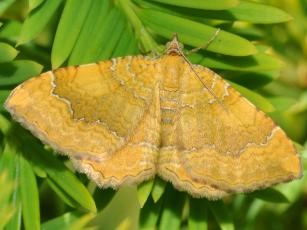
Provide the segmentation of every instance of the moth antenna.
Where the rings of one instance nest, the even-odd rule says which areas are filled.
[[[225,111],[228,111],[224,104],[223,103],[214,93],[211,89],[207,87],[207,86],[203,81],[196,71],[195,70],[192,63],[189,61],[183,52],[183,50],[179,48],[177,48],[176,51],[176,53],[180,55],[189,65],[196,76],[200,81],[202,84],[207,90],[214,98],[214,99],[218,101],[221,106],[222,106]],[[174,41],[177,45],[178,43],[179,45],[178,38],[177,34],[174,34],[174,37],[167,50],[169,51],[169,50],[173,52],[173,49],[175,48],[170,48]],[[209,41],[213,40],[215,36],[213,36]],[[220,30],[218,29],[216,33],[215,34]]]
[[[215,40],[220,32],[220,28],[218,28],[208,41],[203,45],[199,47],[194,48],[186,52],[186,55],[190,55],[191,53],[195,53],[199,51],[200,49],[204,49],[204,50],[208,48],[211,43]]]

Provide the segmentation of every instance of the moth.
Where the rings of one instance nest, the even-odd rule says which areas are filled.
[[[165,54],[154,58],[146,56],[127,56],[90,64],[62,68],[47,72],[26,81],[15,88],[5,102],[5,107],[15,119],[42,141],[61,153],[68,155],[77,170],[86,174],[101,187],[111,187],[116,189],[124,185],[133,185],[138,184],[157,175],[173,184],[177,189],[185,191],[194,197],[205,197],[209,199],[218,199],[230,193],[251,191],[301,177],[302,173],[300,158],[295,148],[282,129],[276,125],[266,114],[259,110],[216,73],[200,65],[191,64],[184,55],[179,40],[175,37],[167,46]]]

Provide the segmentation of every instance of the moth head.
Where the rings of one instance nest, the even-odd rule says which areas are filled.
[[[178,34],[176,33],[174,33],[173,38],[171,41],[166,44],[166,54],[171,55],[178,55],[182,56],[183,52],[183,48],[184,48],[183,44],[181,44],[178,40]]]

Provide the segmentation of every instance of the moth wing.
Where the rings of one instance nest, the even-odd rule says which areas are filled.
[[[77,168],[92,177],[99,185],[107,187],[116,187],[125,183],[131,184],[140,182],[145,179],[153,176],[155,171],[155,161],[159,144],[159,118],[157,93],[154,77],[148,78],[146,71],[151,65],[150,61],[144,60],[140,57],[128,57],[75,67],[69,67],[47,72],[29,80],[20,85],[14,90],[6,101],[5,106],[12,116],[36,136],[56,150],[65,154],[72,158]]]

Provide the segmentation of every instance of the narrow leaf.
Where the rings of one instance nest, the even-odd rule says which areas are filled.
[[[149,1],[139,0],[135,0],[142,6],[147,6],[147,7],[168,13],[188,18],[193,18],[198,21],[205,22],[209,19],[214,19],[232,22],[235,21],[244,21],[254,23],[263,24],[267,24],[285,22],[291,20],[292,18],[289,14],[275,7],[259,3],[248,1],[240,1],[240,3],[233,7],[229,8],[222,8],[218,11],[199,7],[191,7],[192,9],[188,9],[184,7],[184,4],[178,4],[174,3],[172,6],[164,4],[158,4],[161,3],[168,3],[168,1],[160,0],[153,0]],[[185,1],[187,5],[192,3],[194,1]],[[207,3],[207,1],[203,1],[201,2]],[[175,0],[170,0],[171,1],[177,1]]]
[[[50,178],[68,194],[77,202],[83,207],[93,212],[96,212],[96,207],[94,202],[90,194],[86,188],[84,186],[76,177],[73,173],[72,173],[66,168],[55,158],[51,156],[47,156],[45,153],[44,159],[47,164],[47,161],[50,165],[46,171]]]
[[[3,134],[7,135],[5,134],[8,134],[12,126],[11,122],[4,116],[0,113],[0,130]],[[0,165],[1,167],[1,163],[0,161]]]
[[[13,202],[14,209],[15,211],[13,216],[7,224],[6,227],[7,230],[19,230],[21,229],[22,221],[22,207],[21,198],[20,189],[16,189],[15,191],[14,189],[12,204]]]
[[[31,159],[33,163],[38,164],[41,168],[43,166],[46,172],[52,181],[77,203],[86,209],[96,213],[96,208],[95,203],[89,192],[85,187],[69,169],[64,166],[62,162],[61,162],[54,156],[49,152],[39,147],[36,143],[32,142],[31,145],[32,150],[26,150],[31,152]]]
[[[96,188],[93,194],[93,197],[98,210],[103,210],[112,200],[112,199],[116,193],[116,190],[110,188],[106,189],[104,187],[104,189],[97,187]]]
[[[71,54],[69,58],[68,65],[76,65],[84,63],[88,63],[93,60],[89,57],[85,58],[84,56],[88,53],[88,49],[97,49],[101,47],[106,45],[101,43],[100,42],[100,38],[103,33],[103,26],[109,11],[109,1],[93,1],[92,5],[89,11],[89,13],[85,20],[84,25],[81,30]],[[91,38],[91,42],[89,44],[88,39]],[[97,31],[101,31],[98,35]]]
[[[35,9],[31,11],[29,15],[27,17],[22,27],[20,36],[18,40],[18,45],[23,44],[35,38],[44,28],[47,24],[62,2],[62,0],[56,0],[54,1],[46,1],[39,6]]]
[[[37,7],[45,1],[46,0],[28,0],[29,2],[29,11],[31,11]]]
[[[137,45],[133,34],[132,33],[131,28],[127,26],[121,37],[112,54],[112,57],[120,57],[125,56],[128,54],[130,55],[135,54],[135,53],[137,49]]]
[[[89,44],[86,50],[86,53],[84,54],[82,62],[84,63],[93,62],[100,60],[101,60],[101,50],[107,48],[109,41],[109,36],[112,32],[116,26],[117,20],[121,20],[122,15],[120,11],[115,7],[113,7],[109,12],[106,18],[104,18],[101,22],[100,29],[102,32],[96,35],[95,39]]]
[[[277,112],[283,112],[287,110],[297,103],[297,99],[291,98],[293,97],[279,96],[275,96],[273,97],[269,97],[268,99],[276,109]]]
[[[161,216],[161,218],[159,226],[159,230],[179,229],[181,222],[181,217],[183,209],[183,207],[185,199],[185,193],[178,192],[178,191],[172,188],[169,183],[167,190],[167,193],[165,198],[165,202]]]
[[[85,229],[85,226],[96,216],[92,213],[88,213],[88,214],[82,216],[77,219],[69,224],[66,228],[63,229],[65,230],[81,230]]]
[[[188,230],[193,230],[204,229],[202,230],[208,229],[207,216],[207,211],[208,213],[207,206],[208,205],[206,201],[207,200],[201,199],[190,198],[190,206],[189,204],[190,209],[188,223]]]
[[[64,191],[55,183],[52,180],[52,179],[47,178],[48,185],[49,185],[52,189],[65,203],[71,207],[76,208],[78,205],[78,203],[74,200]]]
[[[245,57],[235,57],[223,55],[212,54],[207,52],[202,54],[201,53],[193,54],[189,56],[194,64],[197,60],[197,62],[209,68],[242,71],[266,71],[277,70],[281,68],[281,64],[280,60],[273,56],[262,53],[257,54]]]
[[[149,180],[140,184],[137,189],[138,198],[139,204],[141,208],[143,207],[147,200],[150,195],[154,182],[154,180]]]
[[[3,169],[7,171],[9,177],[12,181],[19,182],[20,178],[20,167],[19,154],[17,154],[16,149],[16,145],[15,145],[10,141],[5,141],[5,147],[0,159],[0,171],[4,170]],[[21,203],[20,184],[17,183],[12,195],[10,198],[9,202],[13,205],[13,208],[15,211],[12,217],[8,223],[6,225],[6,229],[11,230],[19,230],[21,227],[21,214],[22,208]]]
[[[0,38],[4,38],[7,39],[8,37],[14,41],[16,41],[20,33],[22,25],[22,23],[16,20],[9,20],[1,27],[0,32]]]
[[[215,201],[213,202],[209,202],[210,209],[214,216],[217,222],[221,229],[222,230],[234,230],[234,225],[229,213],[226,207],[223,202],[224,201]]]
[[[99,50],[100,50],[98,55],[97,58],[99,60],[103,60],[108,59],[110,58],[118,43],[121,37],[122,36],[123,36],[124,29],[127,25],[126,24],[125,19],[122,13],[120,13],[117,18],[114,18],[115,21],[116,19],[116,26],[109,25],[114,30],[110,31],[108,40],[104,40],[102,41],[103,43],[101,44],[109,44],[106,46],[101,46]]]
[[[4,13],[16,0],[3,0],[1,1],[0,2],[0,15]]]
[[[215,14],[217,15],[217,19],[227,19],[234,20],[232,19],[246,21],[254,23],[261,23],[265,24],[285,22],[291,20],[292,18],[290,15],[280,9],[277,8],[272,6],[262,4],[254,2],[244,1],[241,0],[239,4],[236,7],[226,10],[226,14],[220,13],[222,14]],[[224,18],[219,18],[218,15],[220,15]]]
[[[5,189],[0,190],[0,229],[2,229],[6,226],[8,222],[12,217],[15,211],[13,204],[11,202],[7,202],[13,194],[14,185],[14,181],[9,179],[8,176],[8,174],[6,170],[0,172],[0,187]]]
[[[275,189],[271,188],[269,188],[262,190],[258,190],[248,194],[249,195],[256,198],[269,202],[276,203],[288,203],[289,201],[285,195],[279,191]]]
[[[259,71],[255,72],[235,71],[230,71],[224,72],[225,77],[229,80],[231,81],[239,84],[250,89],[256,89],[262,87],[267,84],[275,80],[279,77],[280,73],[277,69],[272,71]]]
[[[167,38],[170,40],[174,33],[178,33],[179,40],[184,43],[190,45],[194,47],[200,47],[205,45],[216,32],[217,30],[216,28],[187,19],[162,12],[157,11],[148,9],[141,9],[143,10],[138,10],[138,14],[145,24],[146,24],[157,34]],[[214,52],[224,54],[236,56],[245,56],[253,54],[257,52],[256,48],[252,43],[245,39],[238,36],[225,31],[221,31],[214,40],[208,47],[207,49]]]
[[[162,200],[156,203],[157,202],[154,203],[152,198],[149,198],[145,205],[144,206],[140,211],[140,216],[139,220],[140,224],[139,225],[141,230],[151,230],[156,229],[156,225],[158,221],[159,216],[161,209],[162,204]]]
[[[16,49],[6,43],[0,42],[0,62],[7,62],[11,61],[17,56],[18,52]]]
[[[72,50],[79,35],[85,20],[88,15],[90,7],[91,7],[92,1],[74,0],[67,0],[56,32],[51,55],[52,67],[55,68],[59,67],[68,57]]]
[[[16,147],[15,145],[6,139],[4,141],[4,147],[3,151],[0,156],[0,172],[5,171],[9,174],[8,175],[9,179],[13,180],[16,176],[16,172],[15,163],[17,160]]]
[[[22,82],[40,73],[43,67],[43,66],[35,62],[26,60],[17,60],[7,63],[0,63],[0,85],[4,86],[17,84]]]
[[[32,164],[44,169],[50,179],[69,196],[77,203],[86,209],[96,213],[96,207],[92,197],[89,192],[85,187],[71,171],[59,160],[50,152],[43,148],[38,143],[36,139],[26,131],[21,128],[15,131],[19,138],[21,138],[23,143],[27,143],[23,145],[23,149],[26,153],[27,158],[31,161]]]
[[[39,167],[36,165],[31,165],[33,169],[34,173],[35,171],[36,176],[40,177],[41,178],[47,178],[47,174],[43,168]]]
[[[273,105],[264,97],[259,94],[252,91],[244,87],[239,85],[232,82],[228,82],[245,97],[253,103],[257,107],[263,111],[266,112],[273,112],[275,109]]]
[[[128,4],[125,2],[121,0],[122,1],[118,1],[118,5],[125,14],[128,19],[130,23],[133,27],[136,39],[139,43],[139,49],[143,51],[144,53],[152,51],[156,51],[160,52],[162,51],[152,36],[145,28],[143,24],[143,23],[138,16],[135,11],[137,9],[135,5],[131,2],[128,2]]]
[[[190,1],[182,0],[150,0],[154,2],[159,2],[167,4],[185,7],[200,9],[204,9],[217,10],[225,9],[236,6],[238,4],[238,0],[205,0],[207,1],[199,0],[188,0]]]
[[[20,187],[19,187],[21,191],[22,205],[23,212],[22,213],[24,222],[25,230],[38,230],[40,229],[40,225],[39,202],[39,198],[37,185],[34,173],[30,165],[26,159],[21,155],[20,156],[20,182],[19,180]]]
[[[69,212],[64,214],[60,216],[43,223],[41,227],[42,227],[42,230],[49,230],[60,229],[64,229],[69,226],[75,221],[79,219],[82,215],[82,213],[77,211],[73,211],[75,212]]]
[[[154,181],[154,183],[151,194],[154,202],[156,203],[159,200],[163,194],[165,190],[166,186],[167,183],[163,180],[158,177],[156,177]]]
[[[295,114],[299,114],[304,112],[307,111],[307,91],[304,91],[300,96],[296,104],[293,105],[289,110],[289,112]]]

